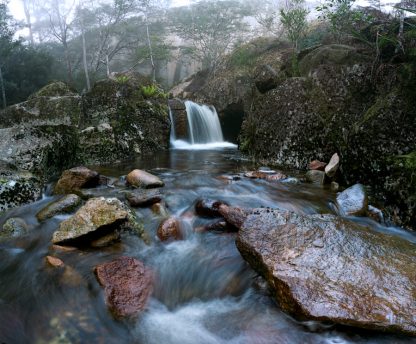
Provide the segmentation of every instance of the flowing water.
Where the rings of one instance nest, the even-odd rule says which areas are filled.
[[[71,252],[51,251],[50,237],[61,221],[69,216],[57,216],[40,225],[34,215],[54,198],[47,193],[43,200],[8,212],[0,218],[0,227],[8,217],[16,216],[24,218],[32,229],[28,236],[0,243],[0,343],[129,343],[152,344],[269,344],[308,343],[312,344],[371,343],[414,343],[414,339],[359,331],[355,329],[343,329],[317,322],[299,322],[282,312],[269,296],[264,284],[242,259],[235,245],[235,234],[200,232],[194,230],[210,221],[196,216],[194,210],[195,201],[200,198],[222,199],[233,205],[254,207],[267,206],[292,210],[302,214],[333,213],[335,193],[306,184],[278,183],[247,179],[228,181],[217,177],[225,174],[234,175],[254,167],[241,158],[236,150],[192,151],[172,150],[115,166],[97,168],[100,173],[117,179],[134,168],[144,168],[162,178],[166,184],[163,190],[163,197],[170,214],[180,216],[182,228],[186,235],[184,240],[163,245],[156,237],[156,229],[163,218],[148,209],[137,209],[136,213],[143,223],[150,241],[148,245],[132,233],[124,233],[120,243],[101,249],[84,249]],[[94,265],[111,260],[122,255],[136,257],[155,272],[155,288],[146,311],[135,321],[123,322],[114,320],[106,308],[102,290],[93,273]],[[416,240],[413,235],[400,230],[381,226],[370,220],[360,219],[377,230],[387,231],[393,235],[403,235],[409,240]],[[65,262],[67,269],[55,269],[46,266],[44,257],[54,253]],[[93,190],[98,195],[121,197],[122,187],[103,187]]]
[[[187,141],[181,140],[176,140],[174,128],[171,133],[171,146],[177,149],[198,150],[214,149],[219,148],[233,148],[237,145],[224,141],[222,130],[216,109],[212,106],[204,105],[200,105],[191,101],[186,101],[185,103],[187,115],[188,131],[189,136]],[[174,120],[171,112],[170,115],[171,121],[173,124]]]

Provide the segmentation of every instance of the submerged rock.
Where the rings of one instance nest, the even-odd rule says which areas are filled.
[[[64,262],[60,259],[56,257],[51,256],[47,256],[45,259],[46,262],[49,266],[57,268],[59,267],[63,267],[64,266]]]
[[[262,171],[251,171],[244,174],[245,177],[253,179],[263,179],[269,181],[279,181],[287,178],[287,176],[282,173],[273,171],[266,171],[268,172]]]
[[[62,175],[58,181],[54,189],[54,194],[65,194],[72,193],[82,188],[86,188],[98,186],[100,182],[100,178],[98,173],[89,169],[85,167],[81,166],[82,167],[77,167],[64,171]]]
[[[61,223],[58,230],[54,232],[52,242],[55,244],[65,244],[72,241],[84,239],[88,241],[88,236],[96,236],[94,239],[104,236],[118,228],[128,221],[131,215],[128,210],[119,200],[114,198],[106,199],[103,197],[91,199],[70,218]]]
[[[129,173],[126,178],[126,184],[134,187],[151,188],[155,188],[162,187],[164,186],[164,182],[159,178],[147,172],[142,170],[136,169]]]
[[[145,309],[147,301],[153,289],[152,285],[153,281],[152,272],[144,266],[144,264],[136,259],[129,257],[121,257],[111,262],[101,264],[95,267],[95,273],[100,284],[104,289],[106,303],[112,313],[116,318],[133,317]]]
[[[367,193],[363,185],[357,184],[338,194],[336,199],[336,203],[341,214],[349,216],[363,216],[367,215],[368,207],[368,198]]]
[[[183,238],[178,219],[174,217],[170,217],[162,222],[159,226],[157,230],[157,235],[161,241],[176,240],[180,240]]]
[[[340,159],[337,153],[335,153],[331,158],[329,163],[328,164],[325,168],[325,172],[327,176],[331,178],[335,176],[338,170],[340,162]]]
[[[36,216],[39,221],[44,221],[47,219],[51,218],[56,215],[59,214],[69,213],[76,209],[81,203],[81,199],[78,195],[70,194],[66,195],[58,200],[50,203],[44,208],[39,212],[38,212]]]
[[[27,224],[23,219],[19,218],[9,218],[4,224],[2,229],[0,232],[0,240],[5,239],[18,237],[24,235],[28,232],[28,226]]]
[[[125,196],[131,207],[144,207],[152,205],[156,203],[158,203],[162,200],[162,196],[160,192],[156,191],[152,191],[144,190],[146,191],[138,190],[134,190],[136,191],[126,193]]]
[[[318,185],[324,185],[326,176],[325,172],[317,170],[311,170],[306,173],[306,178],[308,182]]]
[[[302,319],[312,319],[322,321],[329,321],[339,324],[416,335],[416,305],[414,296],[416,292],[415,276],[416,266],[416,245],[399,237],[384,234],[332,215],[317,215],[303,216],[287,211],[264,209],[244,210],[237,208],[228,207],[224,213],[227,220],[238,218],[245,212],[245,218],[239,221],[239,230],[237,246],[244,259],[267,280],[277,302],[283,310]]]

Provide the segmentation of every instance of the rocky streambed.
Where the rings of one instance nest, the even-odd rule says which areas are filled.
[[[41,201],[10,210],[0,216],[0,342],[9,343],[314,343],[413,343],[416,333],[416,235],[384,224],[381,217],[367,217],[368,201],[359,185],[340,194],[328,187],[306,182],[306,176],[290,171],[259,170],[233,150],[201,151],[178,151],[172,150],[112,166],[76,168],[64,172],[60,180],[47,188]]]

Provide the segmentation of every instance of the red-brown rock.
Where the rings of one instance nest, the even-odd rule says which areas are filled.
[[[137,169],[135,169],[128,174],[126,178],[126,184],[130,186],[136,187],[147,188],[154,188],[163,187],[164,183],[160,178],[145,171]]]
[[[319,161],[320,160],[315,160],[311,162],[310,161],[309,168],[311,170],[325,171],[325,167],[327,166],[327,163]]]
[[[100,284],[104,288],[106,303],[112,313],[116,318],[133,317],[145,309],[147,301],[153,289],[153,275],[151,271],[145,267],[143,263],[136,259],[131,257],[121,257],[111,262],[101,264],[95,267],[95,274]]]
[[[221,205],[225,205],[227,204],[221,201],[208,199],[204,199],[202,200],[198,200],[195,206],[195,208],[197,215],[205,217],[221,217],[221,215],[219,212],[219,208]]]
[[[45,259],[49,266],[50,265],[52,267],[62,267],[64,266],[64,262],[60,259],[52,256],[47,256]]]
[[[181,240],[182,238],[182,234],[180,229],[180,225],[178,219],[174,217],[170,217],[162,222],[159,226],[157,231],[157,235],[161,241],[176,240]]]

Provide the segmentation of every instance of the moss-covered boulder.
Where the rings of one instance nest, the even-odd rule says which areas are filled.
[[[0,228],[0,241],[3,240],[19,237],[24,235],[27,234],[28,230],[28,226],[26,222],[21,218],[9,218],[4,224],[2,228],[1,230]]]
[[[80,136],[80,155],[85,162],[92,163],[111,162],[128,158],[144,153],[167,148],[170,134],[170,122],[166,96],[160,89],[145,78],[135,75],[120,75],[113,78],[97,82],[91,91],[85,96],[84,105],[85,115],[82,129]]]

